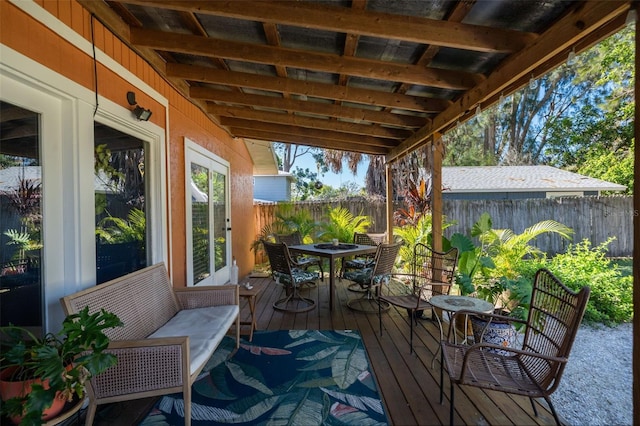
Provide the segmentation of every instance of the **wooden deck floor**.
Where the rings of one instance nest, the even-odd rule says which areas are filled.
[[[432,369],[432,359],[437,350],[440,335],[437,323],[420,319],[414,338],[414,354],[409,353],[409,327],[407,313],[392,309],[383,314],[383,333],[380,337],[378,315],[358,313],[349,309],[345,304],[347,300],[361,295],[347,290],[346,285],[349,281],[336,282],[336,295],[334,311],[329,311],[329,287],[326,280],[316,288],[303,290],[306,295],[318,301],[316,307],[308,312],[295,314],[276,311],[272,308],[273,302],[283,296],[283,289],[269,278],[252,278],[243,280],[257,286],[265,286],[257,298],[256,311],[258,330],[316,329],[325,330],[346,329],[359,330],[363,338],[391,424],[396,425],[431,425],[448,424],[449,416],[448,380],[445,372],[445,398],[443,404],[439,403],[440,365],[438,356]],[[472,388],[464,386],[456,389],[454,424],[491,425],[551,425],[555,422],[545,403],[536,402],[538,417],[534,415],[528,398]],[[126,424],[137,418],[148,409],[149,401],[131,402],[114,408],[109,406],[112,415],[105,409],[103,417],[98,414],[96,424]],[[248,320],[249,310],[244,299],[241,303],[243,320]],[[556,407],[561,415],[563,407]],[[243,329],[243,334],[249,330]]]

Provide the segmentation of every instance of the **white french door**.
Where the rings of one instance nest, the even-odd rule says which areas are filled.
[[[186,190],[187,282],[188,286],[199,285],[218,285],[226,283],[229,279],[231,256],[231,234],[229,180],[229,163],[191,141],[185,140],[185,155],[186,161],[185,174]]]

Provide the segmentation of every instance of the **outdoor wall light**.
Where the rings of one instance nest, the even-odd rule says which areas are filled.
[[[148,109],[146,109],[138,105],[135,99],[135,93],[130,90],[127,94],[127,100],[130,105],[135,106],[132,111],[135,117],[140,121],[148,121],[152,114],[152,112]]]

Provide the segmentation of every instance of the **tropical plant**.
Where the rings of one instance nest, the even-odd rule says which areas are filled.
[[[3,338],[2,365],[4,369],[11,368],[10,382],[38,378],[43,382],[48,381],[49,386],[46,390],[42,383],[31,385],[31,392],[26,395],[11,398],[3,403],[2,413],[12,416],[23,416],[21,424],[41,424],[43,410],[52,405],[57,393],[69,401],[75,396],[83,398],[87,380],[117,363],[115,355],[103,352],[109,346],[109,338],[104,334],[104,330],[122,325],[122,321],[114,314],[103,310],[90,314],[86,306],[81,312],[67,316],[62,323],[62,329],[58,334],[48,333],[42,338],[37,337],[27,329],[11,325],[0,328]]]
[[[333,208],[329,207],[327,213],[327,220],[320,225],[321,230],[319,234],[320,239],[324,241],[329,241],[333,239],[337,239],[342,242],[349,242],[353,240],[353,236],[355,232],[366,233],[372,222],[369,216],[363,215],[354,215],[347,209],[343,207],[337,207]]]
[[[314,220],[309,209],[296,209],[296,206],[292,203],[279,203],[275,215],[277,220],[288,233],[299,232],[304,242],[309,243],[313,242],[318,225]]]
[[[433,248],[432,221],[432,214],[429,212],[419,216],[415,224],[408,223],[401,227],[394,228],[394,235],[405,243],[401,247],[399,253],[399,263],[398,267],[402,269],[405,268],[412,263],[413,255],[413,251],[416,244],[420,243]],[[444,235],[442,238],[442,250],[447,252],[451,247],[451,243]],[[443,230],[455,224],[451,222],[447,222],[443,215]]]
[[[404,202],[407,208],[400,208],[395,211],[393,216],[395,222],[398,226],[415,225],[422,216],[428,214],[431,210],[432,187],[430,178],[426,181],[422,177],[417,185],[409,178],[409,185],[404,194],[405,195]]]
[[[122,218],[116,217],[110,215],[102,219],[96,228],[96,235],[102,242],[110,244],[129,242],[141,242],[145,240],[146,234],[146,217],[144,211],[137,208],[132,208],[129,212],[126,220]]]
[[[541,221],[525,229],[520,235],[509,229],[493,229],[490,215],[485,212],[473,226],[471,232],[471,237],[475,237],[481,243],[477,247],[470,238],[459,234],[454,234],[451,239],[452,246],[458,247],[460,253],[459,257],[457,279],[462,294],[475,293],[480,297],[491,302],[496,306],[521,309],[527,303],[526,298],[531,289],[530,277],[524,276],[520,273],[519,265],[526,260],[545,259],[545,254],[536,247],[530,244],[537,236],[548,233],[553,233],[567,239],[571,238],[573,230],[554,220]]]
[[[42,249],[42,243],[40,243],[40,232],[34,229],[34,234],[24,231],[20,231],[16,229],[9,229],[3,233],[10,238],[6,245],[16,245],[18,249],[12,258],[17,259],[23,259],[25,256],[25,252],[30,251]]]
[[[262,249],[261,241],[265,240],[275,242],[274,235],[281,234],[289,234],[298,231],[302,238],[304,243],[310,243],[314,241],[316,232],[318,226],[308,209],[297,209],[293,203],[278,203],[274,214],[275,220],[270,224],[265,225],[260,231],[260,235],[251,243],[251,249],[256,253],[260,253]]]

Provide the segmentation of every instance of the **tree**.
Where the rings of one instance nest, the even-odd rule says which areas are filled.
[[[274,142],[273,147],[277,156],[279,164],[279,169],[285,172],[291,172],[294,164],[297,159],[307,154],[313,155],[315,160],[316,155],[320,154],[322,149],[308,146],[293,144],[289,144]]]
[[[634,26],[624,29],[578,56],[575,62],[565,64],[541,77],[503,100],[499,104],[448,132],[443,137],[448,153],[444,160],[445,165],[538,164],[544,163],[596,177],[605,178],[632,187],[627,178],[629,170],[628,164],[633,153],[632,139],[633,135]],[[621,169],[609,174],[602,167],[607,164],[603,156],[619,165]]]

